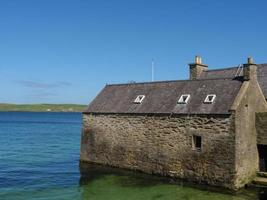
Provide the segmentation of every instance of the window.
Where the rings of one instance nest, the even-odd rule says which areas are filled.
[[[214,94],[211,94],[207,95],[204,101],[204,103],[213,103],[216,97],[216,95]]]
[[[180,104],[186,104],[188,101],[190,97],[190,95],[188,94],[185,94],[181,95],[181,96],[178,101],[177,103]]]
[[[138,95],[134,101],[134,103],[140,104],[144,99],[145,97],[145,95]]]
[[[192,146],[193,150],[201,151],[202,147],[202,140],[201,136],[193,135],[192,142]]]

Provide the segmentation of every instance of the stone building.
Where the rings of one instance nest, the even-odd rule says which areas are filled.
[[[91,103],[83,114],[83,126],[80,157],[81,161],[96,163],[177,178],[189,181],[234,189],[240,188],[251,181],[259,170],[265,171],[267,167],[266,161],[267,155],[267,115],[263,112],[267,112],[267,65],[256,65],[250,57],[246,64],[231,68],[211,70],[205,65],[201,63],[201,58],[196,56],[195,63],[189,64],[190,74],[190,80],[185,80],[121,84],[107,85]]]

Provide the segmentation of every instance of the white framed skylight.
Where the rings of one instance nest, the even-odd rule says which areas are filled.
[[[145,95],[138,95],[134,101],[134,103],[140,104],[144,99],[145,97]]]
[[[177,103],[180,104],[186,104],[188,101],[190,97],[190,94],[185,94],[181,95],[181,97],[179,99]]]
[[[211,94],[207,95],[204,101],[204,103],[213,103],[216,97],[216,95],[214,94]]]

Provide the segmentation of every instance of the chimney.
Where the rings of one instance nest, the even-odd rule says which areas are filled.
[[[189,64],[190,70],[190,80],[194,80],[198,79],[203,71],[207,70],[208,66],[203,64],[202,65],[202,60],[200,56],[195,56],[195,63],[193,63]]]
[[[257,80],[257,66],[258,65],[254,64],[253,58],[251,57],[250,56],[247,60],[247,62],[248,63],[244,64],[243,75],[243,79],[246,81],[253,80]]]

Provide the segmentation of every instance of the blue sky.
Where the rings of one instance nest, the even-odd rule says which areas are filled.
[[[246,57],[253,56],[256,63],[267,63],[267,22],[266,1],[255,1],[227,0],[222,1],[206,0],[112,0],[99,0],[95,1],[85,0],[0,0],[0,89],[1,93],[0,102],[21,103],[89,103],[106,83],[122,83],[132,81],[151,81],[151,60],[155,61],[155,80],[163,80],[186,79],[188,75],[188,63],[192,62],[196,54],[201,55],[203,62],[213,68],[235,66],[246,61]]]

